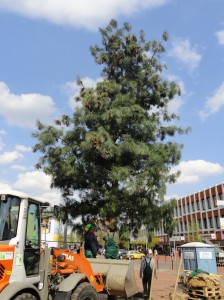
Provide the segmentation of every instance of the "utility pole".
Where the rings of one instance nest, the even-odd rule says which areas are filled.
[[[67,219],[63,225],[64,227],[64,240],[63,244],[64,248],[67,248],[67,231],[68,225],[68,221]]]
[[[147,226],[145,230],[146,236],[146,251],[148,247],[148,229]]]
[[[73,194],[68,193],[70,192],[66,192],[61,195],[63,196],[65,203],[65,207],[63,209],[64,216],[62,222],[63,220],[64,230],[64,240],[63,244],[64,248],[67,248],[67,239],[68,223],[69,223],[68,216],[68,211],[67,204],[69,203],[70,197],[72,197]]]

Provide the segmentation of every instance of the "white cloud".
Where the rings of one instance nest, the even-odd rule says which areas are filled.
[[[77,85],[75,81],[73,82],[67,82],[62,88],[65,93],[69,96],[69,106],[73,109],[78,108],[76,107],[81,107],[81,102],[77,102],[75,101],[75,97],[79,95],[80,89]],[[85,88],[95,88],[97,83],[103,80],[101,79],[103,78],[99,78],[95,80],[88,77],[86,77],[81,79]]]
[[[14,151],[6,151],[1,153],[0,156],[0,164],[9,164],[24,158],[24,156],[23,152],[29,152],[31,151],[31,147],[25,147],[27,146],[17,144]],[[25,170],[25,167],[23,166],[18,165],[14,164],[16,165],[11,166],[11,168],[21,170]],[[6,145],[0,141],[0,151]]]
[[[6,135],[7,134],[5,130],[0,130],[0,135]]]
[[[172,48],[168,53],[168,55],[175,58],[185,65],[191,70],[193,70],[198,67],[198,65],[201,59],[201,55],[196,52],[195,47],[192,47],[189,40],[187,39],[184,40],[180,38],[176,38],[172,43]]]
[[[50,188],[51,178],[42,172],[40,171],[35,171],[31,172],[21,173],[18,175],[18,179],[15,183],[15,187],[20,189],[23,190],[30,190],[34,189],[34,190],[38,191],[38,195],[41,191],[41,193],[48,191]]]
[[[208,98],[208,99],[205,104],[204,110],[200,111],[199,114],[199,115],[201,118],[203,120],[209,116],[218,112],[224,105],[224,81],[212,97]]]
[[[24,152],[31,152],[32,150],[32,148],[30,147],[25,147],[27,146],[17,144],[15,148],[17,151]]]
[[[0,130],[0,152],[5,146],[5,144],[2,140],[1,136],[6,135],[6,131],[4,130]]]
[[[51,189],[50,186],[51,181],[51,177],[47,175],[40,171],[34,171],[32,172],[20,173],[17,180],[14,185],[15,188],[18,189],[23,192],[31,195],[34,197],[36,197],[40,198],[45,201],[52,201],[52,205],[57,204],[59,203],[60,199],[60,192],[55,189]],[[54,203],[54,201],[56,202],[58,203]]]
[[[223,31],[219,31],[215,33],[216,37],[218,38],[218,42],[220,45],[224,45],[224,29]]]
[[[181,107],[183,106],[184,102],[182,98],[178,96],[175,96],[174,99],[173,99],[169,102],[168,107],[169,112],[173,113],[178,114]]]
[[[7,86],[4,82],[0,82],[0,108],[1,106],[0,114],[6,118],[8,123],[14,125],[22,127],[26,127],[35,128],[35,126],[37,119],[41,120],[43,122],[48,122],[49,118],[55,111],[54,103],[51,97],[38,94],[24,94],[18,95],[12,94]]]
[[[59,191],[56,190],[52,190],[48,192],[42,194],[41,197],[45,202],[49,202],[52,206],[54,205],[58,205],[58,204],[62,203],[62,201],[61,196]]]
[[[0,182],[0,190],[12,190],[12,188],[9,184],[2,182]]]
[[[24,0],[0,0],[0,9],[14,12],[32,19],[44,19],[57,24],[66,24],[77,27],[84,27],[92,30],[97,29],[100,24],[107,22],[112,18],[116,18],[120,15],[127,15],[125,16],[133,15],[139,12],[139,11],[163,5],[169,2],[171,0],[97,0],[84,0],[80,1],[70,0],[34,0],[30,1]]]
[[[171,194],[173,195],[165,195],[164,200],[168,202],[172,199],[179,199],[180,198],[179,195],[175,194]]]
[[[177,170],[181,170],[181,174],[176,183],[178,183],[183,184],[181,183],[190,184],[200,182],[202,177],[216,176],[217,175],[224,174],[224,167],[217,163],[213,163],[202,160],[196,160],[194,161],[182,161],[179,165],[172,168],[172,172],[176,172]]]
[[[5,146],[5,145],[1,140],[0,138],[0,152]]]
[[[9,152],[5,152],[1,154],[0,155],[0,164],[8,164],[14,162],[14,161],[24,157],[20,152],[16,151],[7,151]]]
[[[27,167],[20,165],[12,165],[11,169],[22,171],[26,171],[27,169]]]

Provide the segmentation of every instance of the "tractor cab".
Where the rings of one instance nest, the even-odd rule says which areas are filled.
[[[11,281],[12,280],[17,280],[19,275],[25,280],[29,279],[30,282],[38,282],[39,280],[40,241],[40,208],[41,202],[28,197],[22,193],[10,191],[8,192],[0,192],[0,263],[7,271],[10,267],[10,272],[6,272],[11,276],[2,277],[2,279]],[[1,276],[0,281],[1,282]]]
[[[11,239],[16,237],[18,224],[21,199],[13,196],[7,195],[1,195],[0,204],[0,225],[1,223],[0,231],[0,242],[4,241],[4,243],[8,243]]]

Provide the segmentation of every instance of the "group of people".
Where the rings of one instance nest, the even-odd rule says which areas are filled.
[[[94,225],[90,224],[85,225],[84,243],[85,257],[90,258],[97,258],[99,254],[100,247],[98,243],[97,239],[94,233],[95,229]],[[119,250],[118,247],[115,242],[114,235],[115,234],[112,229],[104,239],[106,245],[104,254],[106,259],[118,259],[119,254]]]
[[[154,275],[156,279],[157,277],[156,272],[155,261],[153,257],[153,252],[150,248],[144,251],[145,256],[141,259],[140,272],[140,278],[142,279],[143,289],[143,297],[148,298],[150,291],[153,273],[154,268]],[[100,248],[96,237],[94,233],[95,229],[92,224],[88,224],[85,226],[84,243],[85,257],[90,258],[97,258]],[[116,259],[118,258],[118,247],[114,240],[114,233],[112,229],[112,232],[108,233],[107,237],[104,239],[106,243],[105,252],[105,258]]]

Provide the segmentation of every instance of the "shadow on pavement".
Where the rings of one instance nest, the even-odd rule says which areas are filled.
[[[133,296],[129,298],[125,298],[117,296],[112,296],[105,294],[99,294],[99,300],[108,300],[106,299],[111,300],[128,300],[126,299],[131,300],[139,300],[137,299],[141,300],[144,299],[143,296],[143,294],[139,292],[140,293],[138,293]]]

